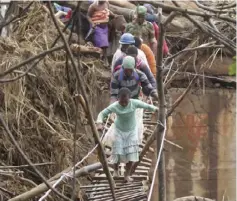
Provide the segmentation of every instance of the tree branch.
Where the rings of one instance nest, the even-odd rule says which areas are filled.
[[[41,173],[28,158],[18,144],[13,135],[9,129],[7,125],[2,116],[1,114],[0,117],[0,122],[14,145],[18,151],[28,164],[37,174],[45,184],[46,186],[52,190],[52,191],[65,200],[71,201],[72,200],[68,198],[56,190],[57,189],[52,188],[51,184],[49,183]]]
[[[11,201],[17,201],[30,200],[35,197],[43,193],[49,189],[45,183],[42,183],[34,188],[17,196],[10,199],[8,200]],[[103,166],[102,165],[101,163],[96,163],[86,166],[83,167],[83,168],[76,170],[75,175],[77,177],[88,175],[91,172],[99,169]],[[58,177],[60,177],[60,175],[65,173],[67,171],[63,171],[63,172],[55,176],[48,180],[48,182],[52,185],[54,185],[57,181]]]
[[[27,5],[28,6],[21,11],[23,12],[21,12],[16,16],[11,19],[7,22],[5,22],[3,21],[0,25],[0,30],[4,27],[8,25],[15,20],[20,17],[24,14],[26,13],[26,12],[29,8],[34,2],[33,0],[32,2]]]
[[[56,20],[51,6],[51,2],[47,2],[49,7],[50,13],[54,23],[65,45],[65,48],[68,54],[75,72],[76,73],[76,77],[78,82],[78,86],[81,90],[83,97],[84,97],[87,108],[87,112],[88,118],[92,131],[94,139],[96,144],[98,144],[98,151],[100,162],[102,163],[103,167],[103,169],[106,175],[109,182],[113,199],[116,200],[115,196],[114,185],[114,181],[110,173],[108,165],[106,156],[103,149],[103,146],[99,138],[99,135],[95,125],[91,110],[89,106],[89,102],[87,96],[83,80],[82,81],[82,76],[80,75],[79,70],[75,63],[73,59],[73,56],[71,51],[69,45],[66,40],[65,37],[59,27]],[[80,66],[80,61],[79,64]]]
[[[186,13],[182,14],[188,19],[201,30],[217,40],[218,41],[225,45],[234,55],[236,52],[236,46],[234,47],[233,48],[234,44],[234,43],[221,34],[217,32],[217,34],[215,30],[208,27],[203,22],[202,25],[197,21],[191,17],[191,16]],[[179,9],[180,7],[180,6],[176,1],[172,1],[172,3],[178,7]],[[210,30],[207,30],[208,29]]]
[[[176,11],[186,14],[194,15],[204,17],[204,18],[209,17],[215,17],[223,20],[226,21],[234,23],[236,23],[236,20],[233,18],[226,17],[221,15],[213,14],[209,14],[205,12],[206,13],[202,12],[199,12],[194,10],[182,8],[180,7],[176,7],[163,4],[165,3],[160,3],[157,1],[143,0],[139,2],[143,2],[151,4],[155,6],[155,7],[159,7],[170,11]]]
[[[191,81],[186,89],[183,93],[175,102],[171,107],[172,108],[168,111],[167,116],[167,117],[171,115],[175,109],[181,102],[189,91],[190,91],[192,84],[197,78],[198,77],[196,74],[195,76]]]
[[[174,11],[170,13],[170,14],[166,19],[164,23],[163,22],[164,27],[168,25],[166,24],[168,24],[176,17],[178,13]]]
[[[232,12],[229,11],[228,9],[228,11],[224,11],[222,8],[221,10],[212,8],[205,6],[198,2],[200,1],[196,0],[195,1],[195,3],[198,7],[208,11],[216,13],[235,13],[235,11],[233,8]]]
[[[6,169],[19,168],[32,167],[29,165],[20,165],[18,166],[0,166],[0,169]],[[50,162],[46,162],[44,163],[37,163],[32,165],[35,166],[42,166],[49,165],[53,165],[56,163]]]
[[[21,67],[39,58],[46,56],[48,54],[58,50],[63,49],[64,46],[58,46],[60,47],[56,47],[45,51],[39,54],[28,59],[13,67],[1,73],[0,72],[0,77],[6,76],[8,74]],[[32,65],[27,71],[26,73],[28,73],[28,71],[34,67],[36,66]]]
[[[203,49],[216,48],[222,48],[225,46],[223,45],[215,45],[207,46],[214,43],[205,43],[207,44],[203,44],[197,47],[193,48],[187,48],[182,50],[171,56],[166,58],[165,63],[165,67],[167,63],[167,62],[171,60],[172,59],[173,59],[182,53],[187,52],[199,50]]]

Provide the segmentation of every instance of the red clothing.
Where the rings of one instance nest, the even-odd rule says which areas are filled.
[[[158,43],[159,33],[159,28],[157,24],[156,23],[156,22],[151,23],[153,24],[153,27],[155,31],[155,36]],[[166,55],[167,55],[169,51],[166,41],[164,39],[163,46],[163,54]]]

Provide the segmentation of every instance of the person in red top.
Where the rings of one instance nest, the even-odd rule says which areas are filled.
[[[155,21],[157,17],[156,16],[152,7],[150,4],[144,4],[143,6],[147,8],[147,11],[146,20],[152,23],[154,31],[155,31],[155,37],[158,42],[159,34],[159,27]],[[163,46],[163,52],[164,56],[168,55],[169,53],[169,49],[166,41],[164,39]]]
[[[169,50],[166,40],[164,40],[163,45],[163,52],[164,56],[168,55],[169,54]],[[158,42],[159,34],[159,27],[156,23],[156,22],[151,23],[153,24],[153,27],[155,31],[155,36]]]

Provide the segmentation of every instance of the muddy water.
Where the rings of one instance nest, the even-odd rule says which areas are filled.
[[[205,90],[205,94],[201,91],[193,91],[186,97],[173,115],[172,121],[168,128],[167,139],[171,140],[183,147],[183,150],[165,144],[166,151],[165,153],[166,161],[167,201],[171,201],[177,198],[190,195],[195,195],[225,201],[236,201],[236,130],[235,126],[236,122],[235,115],[236,110],[235,106],[236,102],[236,96],[235,91],[217,89]],[[174,101],[182,92],[182,90],[172,90],[172,97]],[[157,192],[154,192],[153,200],[157,201]]]

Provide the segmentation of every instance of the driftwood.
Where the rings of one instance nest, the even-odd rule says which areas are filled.
[[[136,7],[135,5],[126,0],[120,1],[122,0],[109,0],[109,3],[113,5],[118,6],[123,8],[132,9],[134,10]]]
[[[93,47],[81,45],[75,44],[71,44],[70,47],[72,52],[76,53],[80,52],[81,53],[95,53],[102,54],[102,49],[97,47]]]
[[[165,3],[161,3],[157,1],[142,0],[144,1],[139,1],[145,3],[149,3],[155,6],[155,7],[159,7],[168,11],[175,11],[180,12],[186,14],[194,15],[204,17],[204,18],[209,17],[213,17],[221,19],[229,22],[236,23],[236,22],[235,18],[232,18],[217,14],[210,14],[205,12],[193,10],[191,9],[187,9],[180,7],[176,7],[168,5],[163,4]]]
[[[29,191],[26,192],[11,199],[8,201],[22,201],[29,200],[41,194],[49,189],[43,182],[42,184],[41,184],[34,188]],[[89,173],[101,168],[102,166],[102,164],[100,163],[94,163],[96,164],[89,165],[84,167],[80,169],[75,171],[75,177],[78,177],[88,175]],[[48,180],[48,182],[52,185],[56,182],[58,177],[60,177],[59,174],[57,178],[56,176],[54,180]]]

